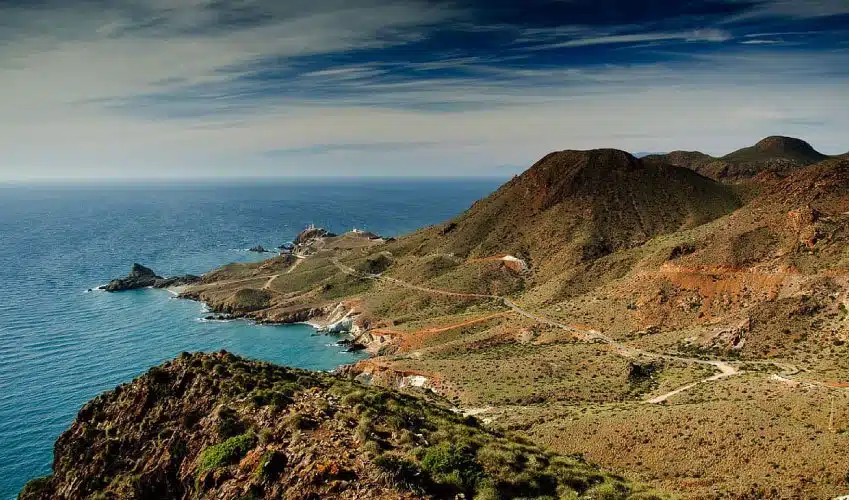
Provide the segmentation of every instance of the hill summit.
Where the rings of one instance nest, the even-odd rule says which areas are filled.
[[[803,167],[826,160],[828,156],[818,152],[808,142],[796,138],[781,136],[771,136],[763,139],[754,145],[740,149],[719,158],[695,151],[675,151],[668,154],[647,156],[644,160],[656,164],[669,164],[687,168],[718,181],[727,182],[737,182],[751,179],[762,174],[771,174],[785,176]]]
[[[437,235],[428,234],[423,243],[428,252],[438,247],[466,257],[480,258],[507,253],[520,255],[535,262],[558,263],[587,261],[639,243],[656,235],[699,225],[727,214],[738,206],[736,198],[726,187],[685,168],[645,162],[624,151],[612,149],[583,151],[568,150],[547,154],[525,172],[514,178],[488,197],[475,203],[470,209],[440,229]]]
[[[827,156],[816,151],[810,144],[803,140],[795,138],[780,136],[770,136],[760,141],[753,146],[741,149],[727,155],[723,159],[736,163],[759,162],[766,162],[778,160],[784,160],[796,163],[800,166],[806,166],[827,159]]]

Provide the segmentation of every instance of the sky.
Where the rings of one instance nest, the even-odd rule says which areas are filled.
[[[722,155],[771,135],[800,136],[827,155],[849,151],[849,0],[19,0],[0,0],[0,180],[310,176],[504,176],[520,171],[550,151],[610,147],[636,152],[661,152],[683,149]]]

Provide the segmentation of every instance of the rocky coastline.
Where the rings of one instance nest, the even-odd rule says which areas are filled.
[[[336,336],[338,345],[348,352],[366,352],[371,356],[377,355],[384,346],[393,339],[387,335],[374,335],[370,330],[370,324],[353,303],[337,302],[287,308],[269,307],[274,294],[263,288],[242,288],[229,297],[220,297],[207,293],[203,286],[205,282],[201,276],[190,275],[163,277],[150,268],[135,262],[127,276],[115,279],[98,288],[110,292],[116,292],[146,288],[168,289],[178,297],[202,303],[209,310],[202,320],[209,321],[230,321],[239,319],[262,325],[287,325],[302,324],[311,327],[317,335]],[[291,243],[280,246],[281,255],[302,259],[324,248],[328,240],[339,237],[326,229],[311,225],[299,233]],[[353,230],[350,234],[371,240],[380,239],[378,235],[365,231]],[[249,249],[253,252],[269,252],[260,245]],[[208,280],[215,280],[215,276],[207,276]]]

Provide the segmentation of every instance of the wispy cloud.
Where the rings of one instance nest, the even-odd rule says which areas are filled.
[[[565,48],[573,48],[597,45],[616,44],[628,44],[657,41],[681,40],[689,42],[723,42],[733,38],[729,32],[716,29],[705,29],[683,32],[672,32],[638,33],[573,39],[556,43],[534,45],[526,50],[547,50]]]
[[[527,164],[547,150],[609,146],[648,151],[685,147],[721,153],[773,133],[802,134],[824,149],[847,150],[841,131],[849,128],[847,93],[849,54],[836,51],[845,33],[832,26],[830,37],[808,37],[789,13],[779,23],[741,20],[739,25],[722,24],[749,4],[736,4],[735,14],[656,14],[641,24],[606,17],[587,0],[553,1],[549,10],[532,12],[537,5],[508,7],[470,0],[461,4],[419,0],[140,0],[47,2],[34,6],[0,3],[0,176],[27,175],[165,175],[171,172],[225,174],[297,174],[305,168],[330,174],[351,170],[396,173],[398,168],[439,175],[485,171],[489,165]],[[769,1],[746,9],[750,15],[781,11],[781,2]],[[790,46],[789,42],[807,43],[808,38],[831,44]]]
[[[751,39],[740,42],[741,44],[750,45],[773,45],[785,43],[785,42],[781,40],[761,39]]]
[[[799,19],[811,19],[845,15],[849,14],[849,2],[842,0],[761,0],[752,8],[727,20],[729,22],[736,22],[753,19],[764,18]]]

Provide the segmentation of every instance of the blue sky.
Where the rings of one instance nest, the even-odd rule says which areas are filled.
[[[459,0],[455,1],[329,0],[58,0],[0,1],[0,179],[159,177],[394,175],[505,175],[523,169],[551,150],[614,147],[635,152],[686,149],[721,155],[775,133],[802,137],[827,154],[849,151],[849,0],[630,0]]]

